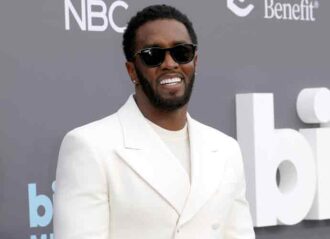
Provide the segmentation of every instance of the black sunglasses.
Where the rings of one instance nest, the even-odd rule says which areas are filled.
[[[176,63],[181,64],[185,64],[193,60],[197,48],[197,44],[188,44],[184,43],[186,44],[180,44],[170,48],[152,47],[143,49],[135,53],[133,57],[131,58],[135,58],[138,54],[139,55],[142,61],[146,66],[151,67],[156,67],[162,64],[165,58],[165,55],[166,51],[169,51],[171,56]]]

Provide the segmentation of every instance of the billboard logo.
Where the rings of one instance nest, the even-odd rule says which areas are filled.
[[[53,212],[52,197],[50,197],[44,194],[38,194],[37,189],[37,184],[35,183],[31,183],[29,184],[28,185],[28,196],[29,210],[29,214],[30,228],[44,228],[50,225],[53,216]],[[32,235],[31,233],[30,239],[53,239],[53,233],[48,234],[50,235],[45,234],[37,235],[33,233]],[[53,193],[55,190],[55,181],[51,185]]]
[[[247,6],[243,8],[237,5],[238,4],[234,1],[236,0],[227,0],[227,5],[228,9],[229,9],[235,14],[240,17],[245,17],[250,14],[254,7],[252,4],[248,4]],[[239,2],[243,3],[246,1],[244,0],[238,0]]]
[[[246,173],[249,186],[247,192],[255,227],[273,226],[281,224],[286,225],[292,225],[298,223],[304,219],[311,220],[321,220],[330,219],[330,171],[330,149],[329,145],[330,139],[330,90],[324,87],[320,88],[305,88],[297,95],[296,107],[299,118],[307,124],[320,124],[319,128],[305,128],[297,130],[289,128],[275,128],[274,97],[272,93],[263,93],[241,94],[236,95],[237,131],[237,138],[241,146],[242,152],[248,166]]]

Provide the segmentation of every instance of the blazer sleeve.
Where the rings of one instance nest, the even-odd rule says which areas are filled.
[[[107,182],[105,171],[99,153],[85,138],[74,131],[66,135],[63,140],[60,150],[56,175],[56,187],[54,197],[54,233],[55,239],[109,239],[109,214],[110,210],[109,206]]]
[[[248,201],[246,199],[246,184],[245,180],[243,163],[240,149],[238,144],[235,140],[235,147],[233,151],[234,153],[233,162],[237,172],[238,181],[237,186],[237,190],[235,196],[234,201],[230,210],[228,219],[226,224],[225,231],[225,239],[254,239],[255,237],[252,220],[250,213]]]

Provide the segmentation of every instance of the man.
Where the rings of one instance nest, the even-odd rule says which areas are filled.
[[[135,94],[113,115],[69,132],[63,140],[59,156],[54,214],[54,231],[56,239],[212,239],[254,238],[254,234],[247,202],[245,198],[245,184],[241,154],[236,141],[214,129],[197,122],[187,114],[187,106],[193,86],[197,61],[197,38],[191,23],[186,16],[173,7],[162,5],[155,5],[144,9],[131,19],[124,34],[123,47],[127,61],[126,65],[128,73],[135,87]]]

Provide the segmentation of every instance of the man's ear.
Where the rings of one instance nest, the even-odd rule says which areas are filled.
[[[125,63],[127,71],[130,77],[132,82],[133,82],[135,85],[137,81],[138,83],[138,78],[136,73],[135,66],[133,63],[133,62],[128,61]]]
[[[198,61],[198,55],[196,51],[196,53],[193,61],[195,69],[196,69]]]

